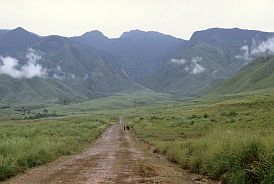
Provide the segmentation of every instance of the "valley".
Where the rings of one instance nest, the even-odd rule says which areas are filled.
[[[214,28],[195,32],[189,40],[184,40],[157,32],[136,30],[123,33],[119,38],[113,39],[107,37],[98,31],[91,31],[77,37],[47,36],[43,37],[19,27],[13,30],[4,30],[0,37],[0,54],[1,58],[0,79],[1,83],[0,90],[0,103],[25,103],[30,100],[42,104],[46,102],[55,103],[84,101],[112,95],[116,93],[139,90],[146,88],[161,93],[168,93],[181,98],[195,98],[207,94],[224,81],[231,78],[247,64],[254,59],[262,55],[269,50],[271,55],[271,46],[273,33],[234,28],[228,29]]]
[[[136,30],[125,32],[118,38],[108,38],[99,31],[89,31],[80,36],[66,37],[56,35],[48,36],[39,36],[20,27],[12,30],[0,30],[0,181],[4,183],[184,183],[256,183],[269,184],[274,182],[273,142],[274,88],[273,78],[274,60],[273,33],[235,28],[231,29],[213,28],[194,32],[188,41],[157,32]],[[124,131],[123,126],[125,122],[130,131]]]

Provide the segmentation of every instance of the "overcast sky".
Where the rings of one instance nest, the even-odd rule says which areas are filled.
[[[153,30],[188,40],[194,31],[215,27],[233,28],[235,27],[274,32],[274,0],[0,0],[0,28],[5,28],[12,29],[19,26],[43,36],[47,35],[56,34],[66,36],[80,35],[88,31],[95,30],[99,30],[109,37],[119,37],[123,32],[134,29],[139,29],[147,31]]]

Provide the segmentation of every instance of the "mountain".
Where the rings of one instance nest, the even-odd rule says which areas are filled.
[[[88,32],[83,35],[79,37],[73,37],[72,39],[103,51],[107,52],[111,54],[117,58],[117,64],[121,66],[126,72],[129,77],[136,81],[142,83],[144,77],[148,75],[160,66],[162,62],[164,62],[168,56],[174,52],[178,48],[185,43],[185,41],[171,36],[156,32],[151,31],[147,32],[139,30],[134,30],[127,32],[123,33],[119,38],[114,39],[110,39],[105,36],[99,31],[94,31]]]
[[[274,88],[274,56],[264,56],[256,59],[250,63],[241,70],[234,76],[230,79],[224,82],[209,94],[210,95],[214,95],[218,94],[219,95],[237,93],[257,90],[270,88]]]
[[[105,94],[109,94],[123,90],[135,89],[138,85],[127,78],[121,67],[117,65],[112,57],[108,54],[75,42],[67,38],[58,36],[50,36],[44,38],[39,42],[33,45],[32,48],[41,51],[44,55],[41,63],[49,72],[49,77],[53,77],[58,78],[68,85],[69,85],[74,89],[91,98],[101,96]]]
[[[271,35],[267,32],[263,32],[254,30],[245,30],[237,28],[230,29],[216,28],[212,28],[210,29],[200,31],[196,31],[191,37],[191,42],[202,42],[213,46],[222,47],[228,47],[229,45],[234,46],[241,46],[245,44],[251,45],[253,40],[257,40],[266,39]]]
[[[0,103],[28,101],[51,102],[60,103],[60,96],[64,96],[68,102],[108,96],[121,91],[131,91],[143,88],[149,88],[156,91],[169,93],[183,97],[195,97],[203,95],[216,88],[219,84],[235,75],[239,70],[248,65],[256,50],[265,50],[265,46],[271,46],[271,38],[274,33],[237,29],[226,29],[214,28],[195,32],[188,41],[160,33],[151,31],[132,30],[124,33],[118,38],[110,39],[98,31],[91,31],[80,36],[71,38],[54,35],[44,37],[37,35],[19,27],[13,30],[0,30],[0,37],[0,90]]]
[[[234,29],[226,29],[215,28],[207,30],[195,32],[185,46],[184,44],[179,51],[168,59],[166,61],[160,68],[145,79],[144,85],[157,91],[166,92],[182,96],[199,96],[204,94],[213,89],[224,80],[231,77],[243,67],[249,60],[244,57],[251,53],[251,50],[260,43],[270,38],[274,34],[272,33],[248,30]]]
[[[4,42],[0,42],[1,55],[8,56],[17,60],[16,72],[27,66],[28,62],[34,63],[34,67],[37,65],[45,71],[46,75],[42,77],[29,79],[20,76],[15,79],[10,78],[5,75],[0,75],[2,93],[0,96],[0,102],[14,101],[18,101],[26,99],[30,99],[39,100],[39,96],[46,101],[54,101],[58,102],[58,98],[62,95],[71,101],[108,96],[116,92],[122,91],[140,89],[139,85],[129,79],[125,72],[120,66],[116,64],[115,59],[108,53],[95,49],[74,41],[69,38],[53,35],[54,36],[41,37],[31,33],[21,28],[18,28],[7,33],[0,37],[0,41],[5,40]],[[16,83],[18,93],[13,93],[14,87]],[[2,44],[9,40],[10,43],[7,47]],[[39,89],[44,89],[45,94],[40,92]],[[20,98],[23,93],[27,98]],[[28,61],[30,56],[33,60],[37,61]],[[67,89],[63,91],[58,87],[61,87]],[[23,43],[17,43],[19,39]],[[31,51],[30,55],[27,55]]]
[[[94,48],[104,48],[100,50],[105,50],[105,47],[107,47],[109,43],[110,39],[107,37],[101,32],[97,30],[92,31],[84,33],[82,36],[77,37],[73,37],[72,39],[88,45],[94,46]]]
[[[54,102],[63,103],[65,99],[68,102],[82,100],[86,100],[87,98],[78,92],[68,87],[61,82],[51,79],[45,79],[36,77],[29,79],[23,78],[25,79],[15,79],[6,75],[0,75],[0,100],[1,104],[21,104],[38,103],[44,104],[50,102]]]
[[[0,54],[3,54],[11,52],[17,50],[23,49],[30,46],[36,42],[39,41],[40,37],[37,35],[33,33],[29,32],[24,29],[20,27],[19,27],[15,29],[7,32],[1,35],[0,38]]]
[[[0,29],[0,36],[10,31],[11,30],[4,29]]]

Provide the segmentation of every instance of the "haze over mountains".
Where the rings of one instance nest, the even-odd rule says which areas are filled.
[[[160,92],[164,92],[185,97],[191,97],[203,95],[212,90],[223,81],[232,77],[244,67],[248,67],[250,62],[257,56],[274,53],[273,33],[238,29],[224,29],[216,28],[195,32],[189,40],[184,40],[156,32],[146,32],[139,30],[133,30],[122,34],[120,38],[112,39],[108,38],[98,31],[92,31],[76,37],[69,38],[55,35],[43,37],[27,31],[20,27],[13,30],[0,30],[0,101],[8,103],[12,101],[24,103],[31,100],[57,102],[83,100],[105,96],[118,92],[148,88]]]
[[[238,73],[230,79],[226,81],[219,86],[210,93],[210,95],[218,95],[238,93],[263,89],[274,88],[274,57],[272,56],[263,56],[256,59],[245,67]]]
[[[110,39],[104,36],[101,32],[97,31],[92,31],[85,34],[79,37],[72,38],[77,41],[88,45],[95,48],[105,51],[114,55],[118,58],[118,64],[126,70],[128,75],[133,79],[141,82],[145,77],[156,69],[159,65],[165,61],[168,57],[173,55],[175,50],[178,49],[186,43],[186,41],[167,35],[162,34],[157,32],[146,32],[138,30],[134,30],[127,32],[123,33],[120,38],[116,39]]]

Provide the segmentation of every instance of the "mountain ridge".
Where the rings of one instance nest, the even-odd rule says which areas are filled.
[[[125,32],[118,38],[110,39],[106,37],[98,36],[98,32],[88,32],[78,37],[73,37],[72,39],[103,51],[110,53],[119,58],[118,64],[127,70],[130,77],[140,83],[145,76],[153,70],[164,61],[167,56],[172,49],[180,45],[180,44],[185,41],[171,36],[156,32],[151,31],[147,32],[139,30],[130,30],[132,31]]]
[[[11,30],[0,36],[0,54],[3,54],[7,52],[10,52],[14,50],[18,50],[23,49],[31,45],[36,42],[40,39],[40,36],[39,36],[24,29],[20,27],[17,28],[12,30]]]
[[[266,55],[255,59],[243,68],[234,76],[230,79],[227,80],[207,95],[215,95],[232,94],[251,91],[261,90],[270,88],[274,88],[274,56],[272,55]]]
[[[49,91],[58,91],[58,85],[49,85],[47,80],[50,79],[62,84],[67,87],[69,91],[76,91],[78,95],[69,97],[74,100],[81,99],[96,98],[126,90],[134,90],[142,88],[148,88],[160,92],[170,93],[177,96],[190,97],[194,97],[201,96],[209,92],[225,80],[232,77],[250,61],[249,55],[254,46],[254,42],[258,44],[266,42],[269,38],[273,36],[273,33],[250,30],[213,28],[195,32],[189,40],[184,40],[168,35],[153,31],[149,31],[133,30],[125,32],[118,38],[109,38],[101,32],[97,30],[87,32],[80,36],[72,37],[65,37],[56,35],[44,36],[37,35],[19,27],[13,30],[3,31],[0,35],[0,56],[11,57],[18,61],[17,71],[27,66],[26,52],[29,52],[30,48],[38,54],[37,58],[42,58],[33,66],[38,66],[45,70],[48,79],[41,78],[41,82],[53,89],[46,89]],[[0,74],[0,79],[5,78]],[[0,66],[4,63],[0,61]],[[33,94],[40,94],[36,92]]]
[[[274,36],[274,34],[270,32],[260,32],[251,30],[231,29],[212,28],[202,31],[196,31],[185,46],[178,50],[176,54],[171,57],[155,72],[145,79],[145,86],[158,91],[172,93],[176,95],[190,96],[188,95],[200,96],[205,94],[224,80],[231,77],[249,62],[249,58],[244,58],[251,53],[249,52],[253,46],[254,42],[261,43]],[[194,72],[195,66],[202,72]],[[194,58],[199,58],[199,61],[198,61]],[[243,50],[243,47],[248,50]]]

